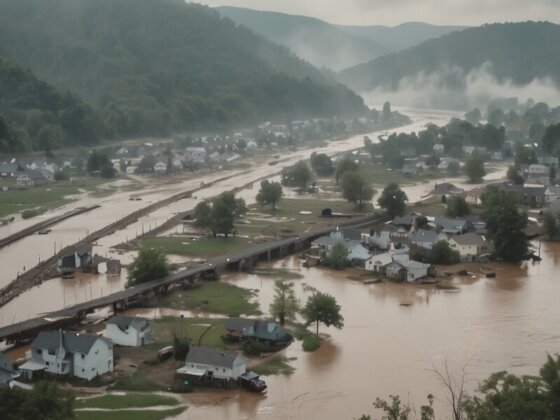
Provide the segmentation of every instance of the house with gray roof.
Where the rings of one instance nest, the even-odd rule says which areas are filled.
[[[434,231],[422,229],[418,229],[414,234],[411,234],[410,241],[412,245],[420,247],[429,250],[431,250],[434,244],[437,240],[438,234]]]
[[[0,163],[0,177],[11,178],[13,178],[17,176],[18,166],[16,163]]]
[[[354,264],[362,266],[367,258],[369,258],[369,250],[361,244],[362,236],[359,231],[351,229],[344,229],[332,232],[328,235],[322,236],[312,242],[312,249],[318,250],[319,257],[326,258],[330,253],[333,247],[337,244],[342,244],[346,249],[348,253],[347,260]]]
[[[8,360],[4,354],[0,352],[0,385],[6,385],[10,386],[12,381],[19,376],[18,371],[13,367],[12,363]]]
[[[43,185],[49,182],[49,178],[41,170],[37,169],[28,169],[18,175],[16,181],[16,185],[20,187],[29,187],[34,186]]]
[[[71,273],[78,269],[87,270],[91,269],[93,265],[93,260],[94,258],[91,244],[86,244],[77,247],[71,252],[61,257],[57,262],[57,266],[60,272],[65,273]]]
[[[106,323],[106,328],[103,335],[113,343],[117,345],[138,347],[152,343],[151,331],[148,319],[140,317],[134,317],[117,315],[109,319]]]
[[[493,253],[494,249],[492,242],[487,240],[485,236],[474,232],[470,232],[462,235],[456,235],[450,236],[446,239],[452,249],[458,251],[462,261],[477,261],[481,256]]]
[[[268,342],[274,344],[283,344],[291,342],[293,338],[281,325],[273,321],[252,319],[233,318],[225,320],[225,328],[229,336],[241,339],[253,338],[259,341]]]
[[[98,336],[59,331],[42,331],[34,340],[28,353],[27,361],[19,368],[28,379],[32,378],[34,372],[41,371],[54,374],[65,375],[91,380],[97,376],[113,371],[113,344],[106,339]]]
[[[234,351],[229,351],[215,348],[200,346],[191,346],[189,352],[186,357],[185,366],[177,370],[178,374],[199,378],[206,377],[210,379],[237,380],[242,374],[246,372],[246,364],[247,360],[240,352]]]
[[[548,186],[544,194],[545,199],[545,203],[550,204],[560,202],[560,186],[556,185],[552,186],[551,184],[550,186]]]
[[[468,228],[468,223],[465,219],[442,217],[436,217],[434,221],[436,227],[440,233],[451,234],[461,234],[467,232]]]

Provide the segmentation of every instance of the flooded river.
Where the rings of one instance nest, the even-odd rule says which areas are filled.
[[[103,256],[111,256],[111,247],[128,240],[163,223],[175,214],[194,208],[201,199],[212,197],[222,192],[251,183],[262,177],[271,177],[284,166],[292,164],[301,159],[308,158],[312,152],[323,152],[331,155],[358,148],[363,146],[363,135],[357,135],[344,140],[333,141],[324,146],[289,152],[282,155],[282,164],[271,166],[266,162],[256,166],[248,171],[226,171],[204,175],[172,184],[145,187],[142,194],[143,201],[129,201],[130,192],[124,191],[118,192],[108,197],[98,197],[84,196],[79,200],[64,207],[64,211],[83,205],[100,204],[99,208],[88,213],[71,218],[52,227],[52,231],[47,235],[32,235],[0,250],[0,288],[6,286],[22,272],[34,266],[41,260],[51,256],[55,250],[76,242],[88,234],[105,226],[148,204],[168,197],[179,192],[199,187],[201,182],[208,183],[219,180],[212,185],[197,192],[192,198],[181,200],[151,213],[121,230],[100,239],[94,246],[94,252]],[[81,290],[83,283],[54,279],[20,296],[0,309],[0,326],[33,317],[42,312],[55,310],[75,302],[66,300],[62,292],[70,287],[79,289],[75,294],[77,303],[82,302],[87,291]],[[408,132],[422,130],[427,123],[445,124],[455,114],[444,111],[415,110],[405,111],[414,119],[412,124],[388,132]],[[91,284],[88,280],[87,287],[91,295],[99,297],[122,286],[124,280],[106,282],[102,277]],[[249,203],[254,203],[258,188],[247,188],[237,194]],[[27,225],[29,221],[19,221],[8,228],[0,229],[0,237],[5,236],[17,229]],[[131,254],[120,257],[125,264],[130,261]],[[370,133],[372,140],[377,141],[376,133]],[[41,299],[39,307],[35,303]]]
[[[438,418],[449,418],[444,402],[447,396],[433,371],[447,361],[451,370],[458,379],[465,366],[467,388],[472,391],[477,383],[494,371],[507,370],[517,374],[535,374],[544,362],[547,352],[554,353],[560,348],[560,307],[557,302],[560,291],[560,280],[557,275],[560,262],[560,244],[543,244],[543,262],[524,264],[520,267],[493,264],[497,279],[473,278],[454,279],[456,290],[440,290],[433,287],[385,283],[367,286],[347,278],[345,274],[317,268],[300,268],[300,260],[292,258],[274,264],[299,270],[306,278],[295,281],[298,296],[304,301],[308,295],[302,286],[308,285],[335,296],[342,308],[345,324],[342,330],[320,326],[320,332],[331,336],[319,350],[310,354],[302,352],[300,341],[293,344],[284,352],[296,370],[291,376],[267,376],[268,394],[264,398],[241,391],[207,391],[184,397],[192,407],[178,418],[187,419],[352,419],[364,414],[375,414],[371,403],[377,397],[387,398],[389,394],[400,394],[404,399],[416,404],[425,403],[428,392],[435,395]],[[260,308],[266,311],[272,300],[272,279],[248,275],[231,275],[227,281],[240,286],[259,290]]]

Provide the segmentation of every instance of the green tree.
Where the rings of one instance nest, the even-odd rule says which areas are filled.
[[[294,321],[300,307],[299,302],[295,294],[294,289],[295,284],[292,282],[277,280],[274,286],[275,295],[269,309],[271,316],[283,326],[286,320]]]
[[[350,202],[354,204],[359,208],[363,208],[364,204],[372,199],[374,192],[370,182],[366,179],[364,175],[357,171],[350,172],[345,172],[341,180],[341,184],[342,196]]]
[[[327,155],[323,153],[318,154],[315,152],[313,152],[310,159],[311,166],[313,170],[318,176],[327,177],[332,175],[334,171],[334,166],[331,158]]]
[[[482,117],[481,111],[477,108],[474,108],[474,109],[466,113],[464,117],[466,121],[473,125],[477,125]]]
[[[413,414],[413,408],[408,404],[402,403],[399,396],[395,395],[389,395],[389,401],[378,398],[377,397],[373,404],[374,408],[383,411],[385,415],[380,420],[409,420],[416,417]],[[428,405],[421,406],[420,413],[420,420],[435,420],[435,414],[432,406],[433,406],[434,397],[430,394],[428,397]]]
[[[245,203],[243,199],[236,199],[234,193],[230,192],[225,192],[209,201],[205,201],[198,204],[195,208],[193,214],[195,221],[194,226],[200,229],[209,229],[215,238],[218,234],[222,234],[226,237],[233,231],[235,220],[243,215],[247,210]]]
[[[359,169],[359,165],[353,160],[349,157],[345,157],[337,163],[335,174],[335,179],[337,184],[338,184],[343,175],[347,172],[354,172]]]
[[[308,298],[308,299],[302,311],[302,314],[308,325],[316,322],[316,333],[318,334],[320,322],[327,326],[333,326],[338,329],[342,328],[344,324],[344,319],[340,312],[341,308],[337,303],[335,298],[331,295],[319,292],[317,292]]]
[[[388,101],[384,103],[382,111],[383,112],[383,116],[385,120],[390,120],[392,117],[392,113],[390,101],[389,103]]]
[[[434,244],[430,253],[429,260],[431,264],[436,264],[449,265],[458,263],[460,260],[460,256],[459,252],[452,249],[447,241],[443,240],[438,241]]]
[[[458,176],[460,173],[461,168],[459,162],[455,161],[451,161],[448,165],[447,168],[447,172],[452,176]]]
[[[38,143],[42,150],[44,150],[47,156],[50,156],[52,151],[58,148],[62,145],[64,138],[64,132],[60,126],[52,124],[47,124],[40,129],[38,133]]]
[[[522,165],[528,165],[537,163],[537,159],[535,150],[523,146],[519,146],[516,150],[515,154],[514,163],[516,167],[520,167]]]
[[[24,390],[16,387],[12,389],[6,386],[0,386],[0,417],[4,420],[28,420],[43,419],[47,420],[68,419],[75,419],[74,409],[74,397],[72,392],[59,388],[53,381],[41,381],[36,383],[30,391]]]
[[[451,196],[447,201],[446,215],[453,218],[466,216],[471,214],[471,209],[469,205],[466,201],[464,197],[458,196]]]
[[[494,241],[495,253],[497,257],[508,262],[519,262],[528,254],[528,241],[524,231],[527,226],[528,221],[527,214],[519,209],[520,202],[520,198],[518,194],[511,192],[506,192],[494,187],[490,187],[481,195],[481,199],[483,210],[483,216],[486,221],[489,237]]]
[[[131,286],[165,277],[169,274],[169,269],[166,257],[162,250],[145,246],[140,250],[138,255],[128,267],[128,279],[127,286]]]
[[[311,171],[309,167],[305,161],[298,161],[295,165],[283,169],[281,175],[281,183],[286,186],[297,187],[303,190],[306,190],[309,183],[312,179],[312,175]]]
[[[519,185],[523,185],[524,183],[524,179],[519,173],[518,169],[515,165],[513,166],[508,167],[507,173],[506,175],[508,180],[512,181],[514,184]]]
[[[483,178],[486,174],[484,167],[484,162],[481,157],[475,154],[466,160],[464,170],[466,175],[469,179],[469,181],[473,183],[477,183],[481,182]]]
[[[384,189],[378,201],[379,206],[387,211],[387,215],[391,218],[393,218],[398,215],[402,216],[406,210],[406,203],[408,199],[405,193],[399,188],[398,184],[390,183]]]
[[[542,147],[544,152],[549,153],[556,153],[560,147],[560,124],[553,124],[548,127],[544,133],[541,141]]]
[[[546,234],[548,238],[552,240],[558,236],[560,232],[558,216],[549,211],[544,214],[543,221],[543,227]]]
[[[324,261],[325,265],[333,268],[339,270],[347,267],[349,263],[348,262],[348,251],[346,247],[341,243],[336,243],[331,249]]]
[[[261,183],[261,187],[256,197],[257,203],[261,205],[272,205],[272,211],[274,212],[277,204],[280,200],[283,194],[283,192],[281,184],[277,182],[270,182],[267,180],[263,180]]]

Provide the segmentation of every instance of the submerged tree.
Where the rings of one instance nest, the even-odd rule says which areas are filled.
[[[348,249],[340,242],[333,245],[329,253],[325,259],[324,264],[337,270],[339,270],[348,267]]]
[[[279,322],[283,326],[286,320],[293,321],[298,313],[300,305],[294,291],[294,283],[280,280],[277,280],[274,287],[275,293],[274,297],[269,309],[271,316]]]
[[[467,176],[470,182],[475,183],[481,182],[483,178],[486,174],[484,167],[484,162],[481,157],[475,154],[466,160],[464,169]]]
[[[316,322],[316,333],[318,334],[320,322],[327,326],[333,326],[338,329],[342,328],[344,324],[344,319],[340,312],[341,308],[337,303],[335,298],[328,294],[318,292],[309,297],[302,311],[302,314],[308,325]]]
[[[494,244],[496,257],[508,262],[518,262],[525,258],[528,252],[529,243],[525,231],[528,221],[527,214],[519,209],[520,201],[520,196],[514,193],[502,191],[495,187],[490,187],[481,195],[481,199],[483,210],[483,216],[486,221],[488,233]]]

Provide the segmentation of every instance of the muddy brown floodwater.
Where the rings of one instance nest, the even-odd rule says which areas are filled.
[[[352,419],[364,414],[375,414],[371,403],[377,397],[387,398],[389,394],[397,394],[414,404],[425,403],[428,392],[435,395],[438,418],[450,418],[444,403],[447,397],[432,368],[441,368],[446,360],[452,372],[458,377],[465,366],[467,388],[471,392],[480,381],[495,371],[507,370],[517,374],[534,374],[545,361],[546,353],[557,352],[560,344],[558,297],[560,293],[560,279],[557,274],[560,262],[560,244],[542,244],[543,261],[515,266],[491,264],[498,276],[494,279],[472,277],[453,279],[456,290],[440,290],[433,287],[384,283],[367,286],[347,278],[345,274],[317,268],[300,268],[300,260],[292,258],[273,264],[301,271],[305,278],[295,281],[298,296],[303,300],[310,294],[303,287],[308,285],[335,296],[342,308],[345,324],[341,331],[321,326],[319,331],[331,336],[317,352],[307,354],[302,351],[300,342],[293,343],[285,352],[296,371],[290,376],[270,376],[265,378],[268,385],[268,394],[263,397],[240,391],[204,391],[185,396],[190,408],[177,418],[194,420],[205,419]],[[266,311],[272,298],[273,279],[252,275],[236,274],[227,276],[224,281],[258,290],[262,310]]]

